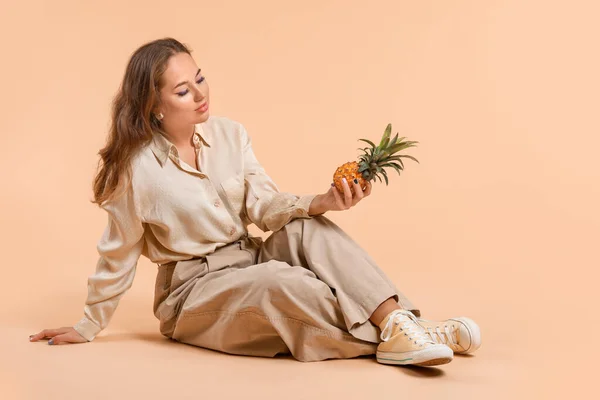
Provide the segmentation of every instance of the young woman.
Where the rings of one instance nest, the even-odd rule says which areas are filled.
[[[133,53],[113,105],[111,129],[107,144],[100,152],[102,163],[94,182],[94,202],[108,213],[108,224],[97,246],[100,255],[95,273],[88,278],[88,293],[83,318],[72,327],[44,330],[30,337],[33,342],[49,338],[48,344],[91,342],[108,324],[122,295],[131,287],[139,257],[143,255],[158,265],[154,306],[162,334],[176,341],[233,354],[271,357],[281,353],[291,353],[297,360],[310,361],[375,354],[379,363],[428,366],[449,363],[455,353],[469,353],[480,347],[480,329],[471,319],[462,317],[439,322],[420,319],[420,311],[393,285],[368,254],[339,227],[322,214],[328,211],[347,210],[372,193],[370,183],[364,189],[354,182],[344,182],[344,197],[333,187],[323,194],[298,196],[280,191],[254,156],[250,137],[241,124],[223,117],[209,116],[209,86],[186,46],[170,37],[145,44]],[[271,235],[266,240],[248,235],[247,226],[252,223]],[[354,196],[349,185],[354,185]]]

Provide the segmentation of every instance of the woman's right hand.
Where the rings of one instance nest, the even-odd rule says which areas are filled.
[[[46,329],[36,334],[30,336],[30,341],[34,342],[38,341],[42,339],[49,338],[48,344],[53,345],[61,344],[78,343],[83,343],[89,341],[82,336],[72,327],[63,327],[56,329]]]

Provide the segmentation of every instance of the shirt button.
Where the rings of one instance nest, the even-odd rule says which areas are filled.
[[[230,232],[228,233],[231,235],[233,235],[235,232],[235,228],[231,228]]]
[[[217,200],[214,202],[214,206],[216,207],[219,207],[220,205],[219,200]]]

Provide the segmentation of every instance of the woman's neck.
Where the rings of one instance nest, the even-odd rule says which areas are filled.
[[[179,128],[170,128],[164,127],[164,130],[167,135],[167,138],[177,147],[184,147],[189,145],[193,145],[193,135],[195,131],[195,125]]]

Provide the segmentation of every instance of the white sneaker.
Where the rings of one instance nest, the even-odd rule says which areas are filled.
[[[419,318],[418,322],[427,332],[430,338],[437,343],[445,344],[451,348],[455,353],[460,354],[472,353],[481,346],[481,335],[479,327],[472,319],[465,317],[457,317],[442,321],[432,321]]]
[[[444,344],[439,344],[432,340],[425,330],[417,323],[417,319],[413,313],[407,310],[399,309],[391,312],[380,324],[382,342],[378,346],[376,355],[377,361],[383,364],[429,366],[445,364],[453,360],[453,350]]]

